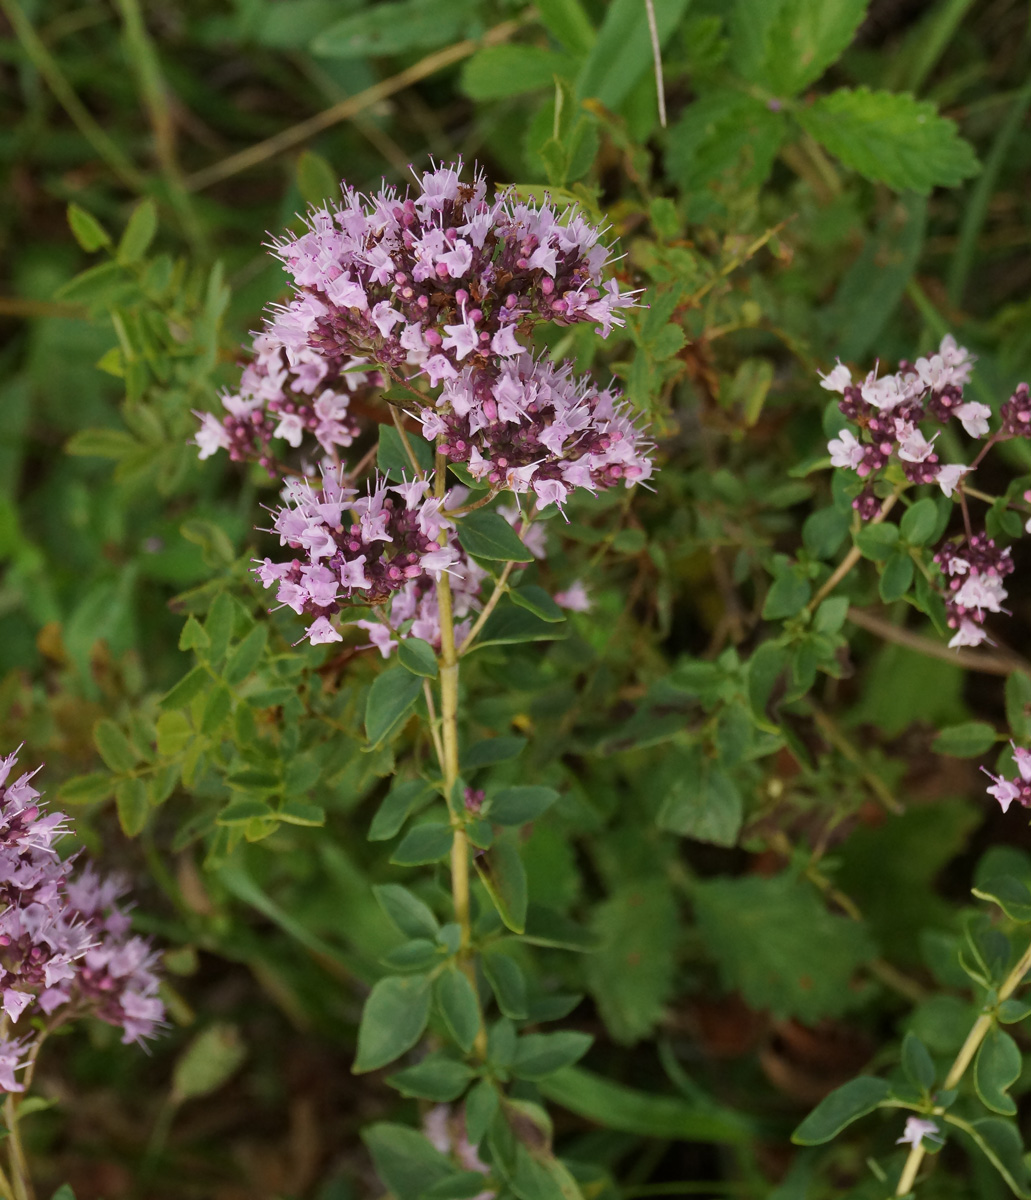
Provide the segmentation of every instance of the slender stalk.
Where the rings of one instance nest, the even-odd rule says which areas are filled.
[[[526,18],[503,22],[486,32],[482,37],[467,39],[439,51],[435,51],[404,70],[263,141],[193,174],[185,180],[186,187],[192,191],[200,190],[259,164],[310,139],[324,130],[352,118],[362,111],[419,81],[469,57],[481,48],[506,42],[525,22]],[[3,5],[13,4],[13,0],[0,0]]]
[[[452,817],[453,837],[450,859],[453,906],[460,933],[458,963],[478,997],[475,967],[471,953],[470,846],[465,827],[466,815],[462,798],[453,795],[459,774],[458,709],[459,662],[455,639],[451,589],[447,573],[442,571],[436,587],[441,633],[441,651],[439,659],[439,678],[441,701],[440,734],[444,790]],[[438,451],[436,458],[435,494],[442,499],[446,485],[446,458]],[[474,1048],[480,1058],[486,1058],[486,1031],[481,1015]]]
[[[16,1093],[7,1093],[4,1105],[4,1116],[8,1131],[9,1156],[13,1187],[13,1200],[36,1200],[32,1184],[18,1121]]]
[[[978,1017],[950,1069],[943,1084],[943,1089],[947,1091],[957,1087],[984,1039],[995,1023],[995,1012],[986,1012]],[[908,1194],[912,1189],[925,1152],[921,1142],[911,1148],[903,1169],[895,1195],[900,1197]],[[1031,969],[1031,943],[1023,954],[998,991],[997,1004],[1000,1004],[1010,997]]]
[[[504,593],[508,579],[516,564],[510,560],[505,565],[495,585],[494,589],[462,643],[458,650],[459,657],[468,651]]]
[[[860,559],[861,553],[858,547],[854,546],[828,579],[817,592],[808,605],[808,611],[814,612],[822,600],[826,598],[848,574]],[[883,522],[899,498],[901,491],[897,489],[892,495],[886,498],[877,514],[876,513],[868,524],[873,525]]]
[[[662,127],[666,129],[667,121],[666,102],[663,73],[661,49],[653,0],[645,0],[645,4],[653,57],[659,119]]]

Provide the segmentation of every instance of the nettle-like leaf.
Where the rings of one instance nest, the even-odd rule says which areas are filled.
[[[796,95],[818,79],[831,64],[838,59],[851,42],[866,13],[867,0],[781,0],[779,8],[767,31],[765,42],[765,54],[761,67],[762,81],[781,97]]]
[[[806,131],[846,165],[872,181],[883,182],[897,190],[928,194],[934,186],[955,186],[980,170],[972,146],[959,136],[955,123],[940,116],[935,106],[908,95],[859,88],[838,90],[797,111],[796,117]]]
[[[677,908],[671,889],[663,878],[627,884],[599,906],[595,913],[593,929],[601,940],[601,947],[587,959],[587,982],[610,1033],[619,1042],[631,1044],[648,1035],[661,1017],[664,1005],[671,997],[674,977],[677,930]]]
[[[813,886],[784,873],[769,879],[756,876],[706,881],[696,886],[694,900],[699,931],[717,964],[725,987],[739,991],[750,1006],[769,1011],[778,1018],[796,1017],[806,1023],[839,1014],[856,1005],[859,996],[854,984],[855,971],[877,953],[873,941],[863,924],[829,912]]]

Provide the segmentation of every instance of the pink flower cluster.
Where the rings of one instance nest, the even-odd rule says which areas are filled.
[[[298,613],[315,617],[306,634],[313,645],[343,639],[329,619],[347,604],[379,605],[407,586],[419,582],[427,587],[458,562],[457,548],[440,544],[439,534],[454,527],[437,499],[425,496],[430,484],[425,480],[391,486],[378,481],[363,495],[342,485],[338,474],[326,473],[319,491],[308,480],[289,480],[285,486],[286,505],[275,513],[274,526],[282,544],[298,553],[290,560],[278,563],[267,558],[254,569],[264,587],[277,586],[276,600]]]
[[[88,866],[75,878],[71,877],[73,859],[61,859],[53,842],[66,831],[66,816],[61,813],[45,814],[30,780],[37,772],[27,773],[8,783],[17,755],[0,758],[0,963],[0,989],[4,1014],[15,1024],[24,1014],[43,1015],[60,1023],[88,1013],[123,1029],[123,1042],[138,1041],[152,1034],[165,1015],[154,970],[157,956],[145,939],[129,936],[130,920],[116,902],[123,889],[117,880],[103,880]],[[0,1091],[23,1090],[15,1075],[27,1042],[12,1040],[0,1047]]]
[[[1018,770],[1018,777],[1014,779],[994,775],[985,768],[980,768],[992,781],[992,786],[987,789],[989,795],[998,800],[1004,813],[1008,811],[1010,804],[1015,801],[1026,808],[1031,808],[1031,751],[1015,746],[1011,741],[1014,757]]]
[[[576,380],[568,363],[557,366],[523,352],[499,364],[494,372],[470,366],[445,381],[435,410],[422,410],[423,431],[451,461],[466,463],[473,478],[520,494],[532,490],[540,507],[564,502],[569,492],[578,487],[593,491],[624,481],[627,486],[648,478],[653,467],[633,421],[612,390],[599,390],[587,380]]]
[[[878,377],[876,370],[854,384],[849,369],[840,363],[820,380],[824,389],[841,394],[840,411],[858,427],[859,435],[847,428],[827,444],[833,466],[854,470],[868,484],[852,503],[864,520],[872,518],[880,507],[871,485],[873,477],[896,459],[910,483],[937,483],[949,497],[971,467],[941,464],[934,448],[937,432],[928,440],[919,424],[929,419],[943,425],[956,416],[969,436],[979,439],[988,431],[989,406],[963,399],[963,387],[970,379],[974,358],[949,335],[944,336],[937,354],[912,363],[902,362],[897,373]]]
[[[461,364],[483,366],[524,352],[516,333],[527,333],[536,322],[595,323],[604,335],[623,322],[620,310],[635,302],[612,281],[601,281],[610,251],[599,241],[600,231],[575,212],[562,221],[550,205],[521,202],[510,189],[489,202],[482,171],[469,183],[462,183],[460,162],[423,173],[417,195],[402,195],[389,186],[367,199],[345,185],[340,206],[311,213],[306,233],[276,242],[276,251],[294,280],[297,295],[274,315],[271,332],[288,348],[314,347],[330,360],[345,362],[357,355],[397,370],[409,368],[423,373],[433,386],[457,376]]]
[[[348,409],[354,392],[367,393],[382,385],[381,374],[356,358],[343,368],[306,346],[287,347],[268,332],[254,336],[252,361],[244,368],[238,392],[221,395],[226,415],[220,418],[210,413],[198,413],[202,423],[195,439],[202,460],[224,448],[233,461],[255,461],[273,476],[284,472],[271,447],[272,439],[281,439],[297,450],[306,436],[314,437],[323,453],[338,462],[337,449],[349,447],[361,430]]]
[[[985,533],[978,533],[955,542],[946,542],[933,558],[945,576],[947,624],[956,631],[949,643],[950,647],[977,646],[988,637],[983,626],[985,614],[1005,612],[1001,605],[1008,595],[1002,580],[1014,570],[1010,548],[999,549]]]

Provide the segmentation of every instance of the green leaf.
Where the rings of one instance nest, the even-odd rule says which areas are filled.
[[[572,1065],[584,1056],[594,1040],[591,1035],[574,1031],[563,1031],[553,1033],[524,1035],[519,1038],[511,1072],[518,1078],[535,1081],[544,1079],[561,1069]]]
[[[517,589],[510,589],[509,594],[511,600],[517,605],[529,611],[544,621],[555,623],[566,619],[566,614],[563,610],[545,590],[535,585],[526,585]]]
[[[770,878],[751,876],[705,880],[694,887],[694,903],[698,932],[716,963],[725,988],[739,990],[751,1008],[770,1010],[776,1018],[795,1017],[807,1024],[826,1016],[836,1016],[855,1006],[860,998],[852,985],[855,971],[875,955],[876,948],[863,924],[829,912],[820,896],[809,883],[784,873]]]
[[[814,512],[807,517],[802,528],[803,544],[808,553],[815,558],[830,559],[836,555],[848,535],[849,527],[849,518],[837,508],[832,507]]]
[[[879,582],[879,594],[884,603],[889,604],[901,599],[908,591],[913,581],[915,568],[913,559],[910,554],[902,550],[897,550],[888,559],[881,574]]]
[[[529,642],[563,640],[569,636],[567,626],[546,622],[529,612],[514,605],[502,603],[489,617],[476,639],[473,647],[478,649],[491,645],[519,644]]]
[[[121,459],[140,448],[140,443],[130,434],[122,430],[99,428],[79,430],[69,438],[64,447],[65,452],[71,455]]]
[[[926,1092],[932,1090],[936,1076],[934,1064],[926,1045],[911,1031],[904,1036],[902,1047],[902,1066],[907,1076],[914,1085]]]
[[[527,908],[527,888],[526,875],[514,835],[509,834],[499,838],[490,849],[475,859],[478,874],[506,927],[516,933],[522,934],[526,928]]]
[[[59,801],[63,804],[72,805],[85,805],[105,800],[114,793],[115,779],[104,771],[74,777],[64,782],[60,787],[58,794]]]
[[[326,819],[325,810],[320,806],[289,800],[284,803],[275,811],[275,815],[278,820],[288,824],[304,827],[324,827]]]
[[[367,836],[370,841],[388,840],[398,833],[409,816],[425,806],[435,794],[432,788],[423,779],[397,781],[382,801],[373,819]]]
[[[718,88],[704,94],[687,107],[680,119],[669,130],[668,171],[689,195],[706,185],[730,183],[736,189],[759,187],[768,177],[787,129],[784,113],[771,111],[762,100],[728,88]]]
[[[219,812],[215,822],[220,825],[234,825],[245,824],[253,820],[262,820],[275,817],[276,813],[266,802],[255,798],[242,798],[231,802]]]
[[[616,1042],[630,1045],[649,1035],[662,1017],[665,1005],[673,996],[678,921],[677,906],[668,882],[661,878],[624,885],[596,908],[591,928],[601,945],[586,961],[586,980],[608,1030]]]
[[[406,888],[397,884],[375,885],[373,891],[377,901],[387,916],[401,932],[411,938],[425,937],[433,940],[439,931],[440,925],[430,908]]]
[[[466,62],[461,72],[460,85],[465,94],[475,101],[493,100],[553,87],[556,76],[570,76],[573,70],[573,62],[565,56],[537,46],[518,44],[502,44],[483,48]]]
[[[172,1101],[177,1104],[211,1094],[224,1085],[241,1066],[248,1053],[236,1025],[220,1022],[210,1026],[194,1037],[179,1057],[173,1070],[172,1083]]]
[[[497,1000],[501,1012],[512,1020],[524,1020],[528,1017],[526,980],[521,968],[512,957],[502,952],[496,951],[483,955],[480,961],[484,972]]]
[[[110,236],[97,219],[77,204],[70,203],[67,210],[68,223],[76,240],[83,250],[91,253],[111,244]]]
[[[891,523],[864,525],[856,534],[854,540],[864,557],[877,561],[887,560],[895,549],[899,539],[899,528]]]
[[[159,703],[162,708],[168,710],[178,709],[184,707],[198,695],[210,678],[208,673],[203,666],[196,666],[190,671],[162,697]]]
[[[119,781],[114,788],[119,823],[125,835],[131,838],[137,836],[145,826],[149,808],[149,803],[146,786],[141,778],[130,778]]]
[[[980,756],[986,754],[996,742],[996,733],[993,727],[984,722],[972,721],[951,726],[941,730],[932,743],[932,748],[935,753],[963,758]]]
[[[736,1112],[721,1110],[709,1100],[691,1101],[630,1088],[578,1067],[568,1067],[539,1082],[538,1089],[548,1100],[606,1129],[647,1138],[722,1144],[746,1142],[750,1135],[747,1119]]]
[[[932,103],[917,101],[912,95],[859,88],[839,90],[816,100],[811,106],[798,109],[795,116],[806,131],[846,165],[872,181],[882,182],[899,191],[912,190],[926,195],[936,186],[955,186],[981,169],[969,143],[959,137],[955,123],[940,116]]]
[[[105,763],[112,771],[123,774],[134,769],[138,761],[138,755],[121,729],[110,719],[104,718],[96,723],[93,730],[94,743]]]
[[[1031,922],[1031,891],[1023,880],[1009,875],[992,877],[976,885],[972,890],[978,898],[994,902],[1013,920],[1022,923]]]
[[[535,945],[578,952],[589,952],[597,949],[597,938],[582,927],[559,912],[538,904],[529,904],[523,934],[525,941]]]
[[[463,1093],[475,1074],[472,1068],[441,1051],[428,1056],[416,1065],[389,1076],[386,1082],[406,1096],[443,1103],[454,1101]],[[479,1187],[482,1191],[483,1176],[478,1174]]]
[[[459,1047],[466,1053],[470,1052],[481,1026],[479,1005],[476,993],[464,973],[452,965],[438,976],[435,987],[435,1000],[448,1028]]]
[[[1028,1170],[1024,1160],[1024,1149],[1019,1130],[1013,1122],[996,1117],[983,1118],[969,1123],[947,1113],[945,1117],[946,1122],[961,1129],[970,1136],[1001,1175],[1014,1194],[1026,1200],[1030,1195]]]
[[[296,173],[298,188],[305,201],[319,210],[328,203],[339,199],[341,192],[341,182],[336,172],[328,161],[321,155],[306,149],[300,155],[297,162]]]
[[[430,644],[423,640],[409,636],[400,638],[398,649],[398,656],[400,664],[413,674],[422,678],[436,678],[438,673],[438,665],[436,653]]]
[[[813,621],[813,629],[815,633],[830,634],[836,634],[840,632],[847,618],[849,607],[849,601],[847,597],[830,597],[822,602],[816,611]]]
[[[379,438],[377,452],[377,466],[379,471],[387,475],[397,483],[403,478],[411,480],[416,473],[397,428],[390,423],[379,426]],[[424,476],[433,470],[434,454],[432,446],[418,433],[406,431],[407,442]]]
[[[459,1173],[452,1162],[432,1146],[423,1134],[407,1126],[381,1122],[362,1129],[360,1135],[373,1160],[377,1173],[395,1200],[421,1200],[428,1189]]]
[[[975,1060],[974,1081],[976,1090],[983,1103],[993,1111],[1010,1117],[1017,1113],[1017,1104],[1006,1092],[1021,1074],[1022,1058],[1019,1048],[1011,1035],[993,1026],[982,1043]]]
[[[588,16],[579,0],[539,0],[535,7],[542,23],[551,35],[564,46],[569,53],[577,55],[585,55],[589,53],[594,43],[595,33]]]
[[[388,739],[404,722],[422,691],[422,679],[400,665],[387,670],[377,677],[369,691],[366,706],[365,720],[368,739],[373,745],[378,745]]]
[[[59,1186],[55,1192],[51,1195],[51,1200],[76,1200],[75,1193],[69,1184],[66,1183]]]
[[[219,730],[228,716],[232,705],[232,695],[229,689],[222,684],[218,684],[212,689],[206,700],[200,722],[200,730],[202,734],[213,735]]]
[[[811,585],[809,580],[798,575],[790,567],[779,572],[768,592],[763,606],[762,615],[765,620],[776,620],[788,618],[797,615],[805,606],[811,597]]]
[[[391,857],[390,862],[395,865],[423,865],[439,861],[449,855],[454,834],[449,825],[438,822],[424,822],[411,829],[398,846]]]
[[[430,1009],[430,977],[426,975],[390,976],[380,980],[373,986],[364,1008],[358,1033],[357,1055],[352,1070],[356,1074],[374,1070],[393,1061],[417,1043],[425,1029]]]
[[[860,1076],[832,1092],[810,1113],[794,1132],[791,1139],[797,1145],[816,1145],[830,1141],[848,1125],[879,1107],[890,1096],[890,1088],[886,1081],[868,1076]]]
[[[461,755],[461,769],[465,772],[511,760],[518,756],[527,745],[527,738],[513,736],[499,736],[489,738],[473,744]]]
[[[492,824],[519,826],[536,819],[549,809],[559,798],[559,793],[551,788],[533,785],[509,787],[502,789],[492,797],[485,815]]]
[[[458,538],[465,552],[482,559],[521,562],[532,561],[532,556],[511,525],[499,514],[480,509],[467,514],[458,522]]]
[[[429,50],[471,34],[470,25],[474,23],[476,8],[474,0],[451,0],[443,6],[436,0],[396,0],[375,4],[344,18],[317,35],[311,44],[312,53],[319,56],[340,59],[359,59],[397,55],[412,50]]]
[[[267,625],[259,624],[254,627],[229,655],[223,674],[226,683],[231,687],[242,683],[255,669],[263,656],[267,640]]]
[[[642,75],[652,69],[653,56],[647,20],[641,21],[641,5],[635,0],[614,0],[606,6],[603,22],[577,81],[578,99],[594,98],[615,112],[629,95]],[[660,49],[678,26],[689,0],[655,0],[654,7]]]
[[[224,530],[214,521],[191,517],[180,525],[180,532],[185,539],[200,547],[206,565],[217,568],[228,566],[235,560],[235,553],[232,541]],[[226,595],[227,610],[231,616],[232,607]]]
[[[1031,677],[1021,671],[1015,670],[1007,676],[1005,686],[1005,702],[1007,722],[1014,737],[1022,740],[1031,738]]]
[[[1014,1024],[1022,1021],[1031,1015],[1031,1001],[1025,1001],[1010,997],[998,1006],[997,1013],[999,1021],[1005,1024]]]
[[[765,57],[758,77],[752,76],[752,81],[764,84],[779,96],[786,98],[796,95],[818,79],[831,64],[835,62],[850,44],[866,13],[868,0],[781,0],[765,40]]]
[[[119,243],[116,254],[118,262],[123,265],[137,262],[143,258],[157,230],[157,209],[153,199],[147,198],[135,208]]]
[[[912,546],[923,546],[931,539],[936,530],[938,522],[938,508],[934,500],[926,497],[917,501],[905,512],[900,522],[900,532],[903,539]]]
[[[187,651],[193,649],[200,651],[207,649],[210,645],[210,639],[207,633],[192,614],[188,618],[180,634],[178,648],[182,651]]]
[[[681,835],[727,847],[735,845],[743,821],[744,805],[740,790],[727,773],[703,758],[697,747],[674,750],[674,760],[677,765],[656,818],[659,827]]]

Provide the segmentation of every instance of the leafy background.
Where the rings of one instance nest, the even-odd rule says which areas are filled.
[[[173,1028],[146,1055],[121,1050],[99,1025],[48,1047],[27,1132],[43,1188],[69,1180],[78,1196],[357,1197],[383,1194],[357,1130],[374,1119],[418,1120],[375,1074],[350,1075],[360,1004],[394,935],[369,887],[395,877],[388,842],[364,840],[394,767],[420,746],[368,748],[360,718],[375,662],[288,651],[297,632],[281,614],[270,619],[246,575],[266,483],[194,457],[191,410],[209,408],[238,370],[238,346],[285,283],[261,243],[346,179],[360,188],[404,180],[430,157],[482,162],[491,179],[570,199],[610,225],[646,305],[607,343],[573,330],[551,348],[616,379],[652,423],[661,467],[652,493],[616,495],[552,524],[538,582],[552,590],[583,577],[595,602],[563,640],[485,652],[468,674],[477,732],[530,738],[513,776],[559,787],[564,799],[522,844],[531,901],[567,916],[571,928],[526,959],[542,1008],[598,1040],[578,1073],[550,1086],[563,1154],[602,1169],[593,1195],[728,1194],[787,1197],[871,1194],[866,1154],[890,1154],[898,1128],[875,1120],[828,1151],[794,1151],[787,1137],[810,1106],[864,1067],[895,1063],[906,1028],[947,1061],[975,1012],[954,951],[976,864],[988,847],[1028,842],[985,798],[971,759],[1027,725],[1027,594],[1015,586],[1006,662],[975,672],[930,649],[936,634],[863,567],[844,605],[793,658],[795,695],[774,715],[755,649],[811,596],[808,566],[836,561],[847,534],[818,461],[826,444],[815,367],[916,357],[949,330],[978,353],[977,398],[1002,401],[1029,364],[1029,37],[1026,4],[1000,1],[656,0],[669,122],[660,127],[647,26],[639,3],[316,0],[161,3],[3,0],[2,378],[0,396],[0,712],[6,749],[23,742],[93,855],[133,877],[137,925],[165,943]],[[1001,1184],[950,1148],[932,1194],[995,1196]],[[1003,452],[998,491],[1031,464],[1019,445]],[[94,214],[114,240],[87,223],[69,231],[68,203]]]

